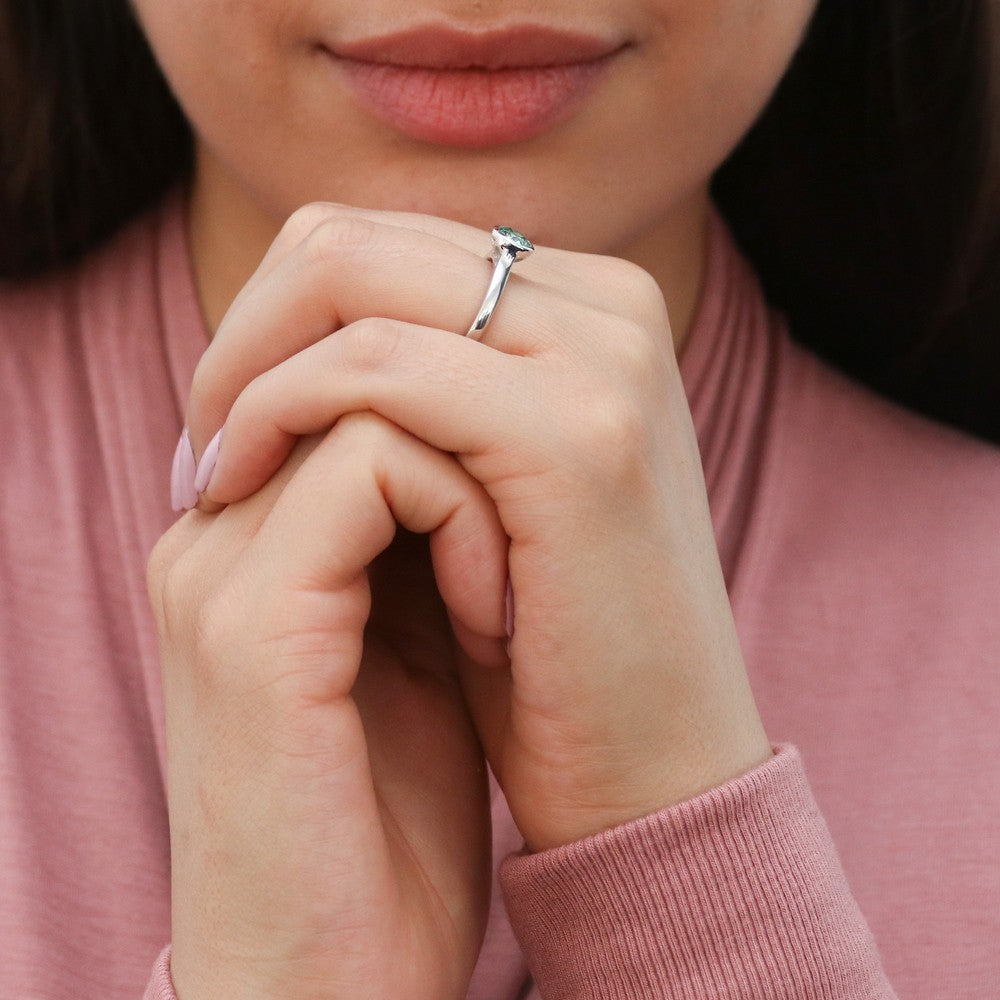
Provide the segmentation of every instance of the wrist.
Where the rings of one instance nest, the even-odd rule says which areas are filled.
[[[525,840],[526,849],[534,854],[577,842],[693,799],[738,778],[769,760],[774,752],[755,710],[752,717],[711,738],[703,731],[679,742],[665,742],[654,755],[646,744],[641,760],[637,753],[614,769],[592,765],[575,769],[576,774],[589,772],[589,782],[545,782],[540,795],[508,795],[512,812]]]

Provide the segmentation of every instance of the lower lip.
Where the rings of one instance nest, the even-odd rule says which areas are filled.
[[[368,111],[403,134],[428,143],[474,148],[527,141],[568,120],[597,84],[611,57],[605,57],[591,61],[557,66],[515,68],[492,70],[468,69],[457,70],[414,67],[339,59],[351,88]]]

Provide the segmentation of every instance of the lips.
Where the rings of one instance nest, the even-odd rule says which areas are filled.
[[[524,141],[546,132],[570,118],[590,94],[622,44],[591,36],[532,26],[516,26],[500,31],[473,33],[431,26],[394,34],[339,44],[327,49],[363,108],[395,130],[423,142],[472,148]]]

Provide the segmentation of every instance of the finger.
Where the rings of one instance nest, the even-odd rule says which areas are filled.
[[[324,676],[331,658],[321,637],[349,632],[361,640],[357,622],[344,622],[341,615],[356,615],[356,588],[367,566],[393,539],[397,522],[415,533],[429,533],[437,585],[450,614],[474,635],[498,642],[504,634],[503,603],[507,570],[507,538],[491,500],[453,457],[441,453],[371,413],[345,417],[313,450],[290,479],[245,550],[237,570],[247,582],[246,617],[267,641],[285,646],[302,642],[314,655],[318,698],[350,691],[354,675]],[[218,516],[221,522],[240,515],[240,505],[234,505]]]
[[[225,423],[215,470],[204,495],[213,502],[232,502],[255,491],[279,465],[296,437],[326,429],[345,413],[373,410],[439,449],[460,454],[470,471],[491,491],[491,472],[475,457],[502,454],[507,475],[541,472],[538,464],[572,456],[566,449],[579,437],[581,449],[588,449],[586,416],[607,434],[626,433],[635,415],[627,411],[626,394],[655,382],[668,391],[679,384],[675,366],[650,338],[630,324],[612,321],[576,306],[580,325],[598,323],[618,354],[617,367],[592,361],[590,376],[562,364],[548,370],[536,359],[517,357],[491,350],[488,346],[435,329],[373,319],[358,321],[255,379],[235,402]]]
[[[565,293],[577,301],[600,308],[612,308],[618,312],[631,302],[629,280],[645,283],[652,279],[641,268],[621,258],[536,244],[537,253],[531,255],[532,281]],[[418,213],[376,210],[330,203],[315,203],[298,210],[288,222],[303,212],[303,224],[290,226],[290,236],[302,239],[320,222],[338,216],[362,219],[414,233],[421,233],[454,244],[479,258],[487,258],[493,250],[490,235],[483,229],[443,218]],[[289,239],[286,250],[298,244]]]
[[[199,364],[189,400],[188,422],[196,452],[199,456],[239,392],[257,375],[343,326],[365,317],[377,316],[464,333],[478,310],[493,267],[485,256],[491,244],[485,233],[477,250],[468,249],[468,226],[454,228],[460,242],[354,213],[339,212],[319,224],[287,253],[277,253],[264,274],[240,295]],[[649,277],[640,296],[633,267],[541,249],[516,266],[509,289],[488,333],[490,345],[504,352],[535,355],[554,339],[579,350],[587,335],[599,335],[600,325],[588,331],[560,320],[568,302],[582,301],[596,309],[610,301],[612,314],[626,302],[633,312],[643,300],[655,299],[659,309],[663,301]],[[535,323],[541,310],[552,320],[543,331]],[[590,272],[600,268],[602,280],[592,280]],[[454,225],[437,220],[441,231]],[[576,271],[566,265],[571,257]]]
[[[202,497],[207,501],[224,504],[241,500],[258,490],[280,466],[297,438],[327,429],[348,413],[375,411],[443,452],[477,452],[488,441],[499,448],[515,441],[520,418],[517,391],[527,392],[529,371],[521,374],[512,370],[518,360],[492,351],[481,343],[454,338],[451,334],[429,328],[405,326],[382,320],[364,320],[298,354],[255,379],[237,399],[223,426],[215,469]],[[486,395],[491,396],[491,422],[481,420]]]
[[[335,218],[359,219],[377,222],[389,227],[420,232],[466,246],[472,253],[482,247],[482,231],[469,226],[415,213],[375,211],[332,202],[313,202],[300,207],[286,220],[255,271],[231,304],[230,309],[238,309],[247,297],[283,260],[321,225]]]
[[[405,230],[452,243],[478,257],[487,257],[491,249],[488,235],[481,229],[451,220],[418,213],[375,210],[329,202],[313,202],[300,207],[287,219],[253,275],[234,301],[234,305],[240,302],[294,250],[321,225],[338,218],[364,220],[398,230]],[[595,305],[605,302],[609,271],[621,270],[623,274],[633,266],[615,258],[546,248],[544,266],[536,269],[535,280],[555,288],[568,289],[578,286],[580,300]]]
[[[203,449],[240,391],[253,377],[345,325],[367,316],[386,316],[464,333],[474,316],[489,279],[491,266],[484,253],[474,254],[453,243],[420,232],[404,230],[352,215],[340,214],[318,225],[235,301],[196,370],[188,406],[188,422],[197,454]]]
[[[213,516],[200,510],[189,511],[171,526],[158,541],[148,560],[147,583],[151,605],[161,625],[165,623],[164,592],[168,587],[171,574],[176,578],[174,593],[179,594],[186,609],[197,608],[204,597],[216,590],[221,582],[232,575],[234,564],[266,519],[277,498],[290,478],[322,438],[318,437],[299,439],[265,484],[237,508],[221,516]],[[205,546],[209,547],[211,558],[204,558]],[[176,617],[186,617],[186,610]]]

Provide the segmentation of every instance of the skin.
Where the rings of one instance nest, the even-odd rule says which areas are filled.
[[[776,84],[812,12],[814,0],[762,4],[749,0],[615,0],[611,3],[523,0],[498,7],[459,0],[322,4],[315,0],[166,0],[134,0],[137,12],[160,62],[199,137],[192,228],[197,275],[207,319],[213,330],[290,213],[307,202],[323,200],[370,208],[412,211],[459,220],[486,229],[507,219],[540,244],[630,259],[654,275],[666,295],[676,337],[685,330],[697,296],[708,179],[758,114]],[[479,31],[527,20],[628,41],[629,47],[593,99],[559,131],[527,144],[467,152],[407,141],[363,113],[316,49],[316,42],[354,38],[430,21]]]
[[[477,956],[488,902],[489,846],[484,754],[496,774],[530,850],[550,849],[684,800],[746,771],[771,755],[748,685],[717,556],[694,433],[675,361],[698,297],[710,174],[758,114],[796,47],[813,4],[648,0],[503,6],[502,15],[479,4],[343,4],[138,0],[138,15],[199,137],[190,226],[198,289],[214,339],[195,376],[187,417],[197,456],[224,424],[218,463],[203,500],[162,538],[149,564],[150,595],[160,634],[167,713],[173,888],[173,977],[181,1000],[215,997],[462,997]],[[365,115],[318,56],[314,41],[396,29],[424,19],[475,29],[522,20],[618,34],[630,43],[591,99],[559,129],[517,146],[471,151],[417,144]],[[482,344],[462,337],[488,277],[483,226],[510,220],[546,246],[522,263]],[[504,601],[508,573],[516,606],[516,632],[507,649]]]

